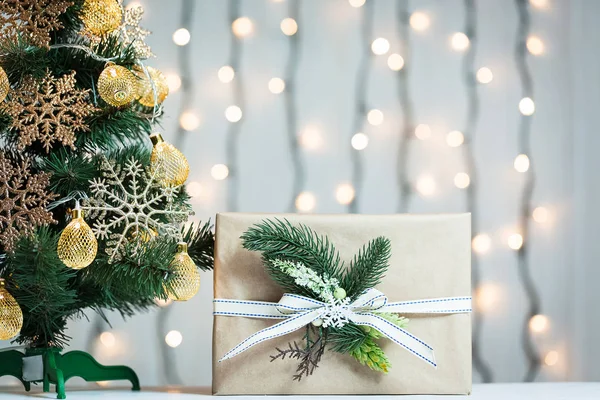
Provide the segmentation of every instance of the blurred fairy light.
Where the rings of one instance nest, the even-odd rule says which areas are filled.
[[[192,112],[188,111],[181,113],[179,120],[180,125],[184,130],[188,131],[192,131],[198,128],[200,124],[200,120],[198,116]]]
[[[126,11],[127,10],[134,8],[141,7],[142,5],[143,4],[139,1],[129,1],[125,7]]]
[[[369,139],[368,136],[361,132],[354,134],[351,140],[351,144],[354,149],[357,150],[363,150],[367,147],[369,143]]]
[[[431,128],[426,124],[418,124],[415,129],[415,136],[420,140],[425,140],[431,137]]]
[[[297,33],[298,27],[297,22],[292,18],[287,18],[283,19],[280,24],[280,28],[283,33],[288,36],[291,36]]]
[[[240,17],[233,21],[232,26],[232,31],[236,37],[244,38],[247,37],[253,33],[254,27],[253,22],[247,17]]]
[[[192,197],[198,197],[202,195],[203,190],[202,186],[199,182],[195,181],[191,181],[185,185],[186,190],[188,195]]]
[[[170,330],[165,337],[165,341],[167,345],[173,348],[175,348],[182,344],[183,338],[182,334],[179,331],[175,330]]]
[[[384,38],[377,38],[372,42],[371,47],[372,52],[377,55],[382,55],[386,54],[389,50],[390,48],[390,44],[388,40]]]
[[[367,119],[370,124],[374,126],[378,126],[382,124],[384,120],[384,115],[382,111],[377,109],[373,109],[369,111],[367,115]]]
[[[488,68],[486,67],[482,67],[477,71],[476,76],[477,79],[479,83],[486,84],[490,83],[493,79],[493,75],[492,71]]]
[[[480,311],[485,313],[489,312],[493,312],[497,311],[498,305],[500,301],[501,296],[501,292],[500,288],[497,284],[491,283],[484,283],[475,289],[474,297],[476,309]]]
[[[548,366],[553,366],[557,364],[559,360],[559,355],[557,351],[553,350],[547,353],[544,358],[544,363]]]
[[[187,45],[190,41],[191,37],[190,33],[187,29],[183,28],[179,28],[173,33],[172,38],[173,42],[177,45],[179,46],[183,46]]]
[[[110,332],[103,332],[100,336],[100,341],[102,345],[108,348],[111,348],[115,346],[116,342],[116,338],[114,334]]]
[[[323,143],[323,139],[318,129],[314,127],[306,127],[302,132],[300,136],[300,143],[303,148],[310,150],[316,150],[322,147]]]
[[[470,45],[470,41],[466,34],[462,32],[457,32],[452,35],[451,40],[451,45],[454,50],[458,51],[462,51],[466,50],[469,46]]]
[[[169,90],[170,93],[173,93],[180,89],[182,82],[180,76],[174,73],[170,73],[165,75],[165,77]]]
[[[538,56],[544,53],[545,48],[544,44],[538,36],[532,35],[527,38],[526,45],[528,51],[533,55]]]
[[[534,209],[532,213],[532,217],[534,221],[538,223],[542,223],[547,222],[549,214],[548,209],[544,207],[540,206]]]
[[[548,0],[529,0],[530,4],[534,7],[540,9],[547,9],[549,5],[548,2]]]
[[[516,171],[523,173],[528,171],[529,170],[530,162],[529,157],[525,154],[518,154],[514,161],[514,167]]]
[[[361,7],[365,4],[366,0],[349,0],[349,3],[352,7],[357,8]]]
[[[227,65],[222,67],[218,70],[218,79],[223,83],[227,83],[231,82],[234,78],[235,77],[235,73],[234,69],[230,66]]]
[[[227,178],[229,174],[229,168],[224,164],[215,164],[211,169],[211,176],[216,180],[223,180]]]
[[[507,243],[509,247],[510,248],[514,250],[519,250],[523,245],[523,237],[521,234],[517,233],[512,233],[508,238]]]
[[[242,118],[243,114],[241,108],[235,105],[230,105],[225,111],[225,116],[228,121],[234,123],[239,122]]]
[[[314,194],[310,192],[300,192],[295,201],[295,205],[298,211],[303,212],[309,212],[315,209],[316,203],[316,198]]]
[[[349,183],[344,183],[337,186],[336,192],[336,199],[339,204],[343,205],[347,205],[352,202],[355,196],[355,190],[353,186]]]
[[[278,94],[282,93],[285,89],[285,81],[282,79],[277,77],[273,77],[275,78],[270,79],[268,85],[269,91],[274,94]]]
[[[389,68],[393,71],[397,71],[401,70],[404,66],[405,62],[404,63],[404,59],[400,54],[394,53],[388,57],[387,64]]]
[[[482,254],[486,253],[490,250],[491,246],[491,240],[490,236],[484,233],[481,233],[472,238],[472,249],[477,253]]]
[[[430,19],[428,15],[423,12],[417,11],[412,13],[409,20],[410,25],[414,30],[419,31],[423,31],[429,28],[430,24]]]
[[[534,114],[535,110],[535,104],[533,100],[529,97],[525,97],[520,100],[519,105],[519,109],[522,114],[526,116],[530,116]]]
[[[530,318],[529,323],[529,328],[531,332],[538,333],[542,333],[548,330],[549,326],[549,320],[547,316],[541,314],[537,314]]]
[[[463,144],[464,142],[464,135],[462,132],[458,131],[455,130],[448,133],[446,137],[446,142],[448,146],[453,147],[457,147]]]
[[[417,179],[416,184],[416,188],[417,192],[423,196],[427,197],[433,195],[436,190],[436,183],[434,179],[431,175],[422,175]]]
[[[156,298],[154,301],[157,306],[163,308],[168,306],[172,304],[173,300],[169,299],[164,299]]]
[[[460,189],[464,189],[468,187],[470,184],[470,178],[468,174],[464,172],[460,172],[455,175],[454,179],[454,183],[456,187]]]

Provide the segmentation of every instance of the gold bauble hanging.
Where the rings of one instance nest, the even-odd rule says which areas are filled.
[[[200,285],[200,274],[197,267],[187,252],[187,244],[181,241],[178,245],[177,252],[169,267],[174,275],[173,279],[171,281],[171,287],[166,289],[169,298],[176,301],[186,301],[192,298],[199,291]]]
[[[123,9],[117,0],[85,0],[81,9],[80,18],[84,25],[86,32],[96,36],[104,36],[116,30],[122,25],[123,15]]]
[[[7,74],[6,73],[2,67],[0,67],[0,102],[4,101],[10,89],[10,85]]]
[[[23,325],[23,314],[20,307],[14,298],[5,288],[5,280],[0,278],[0,340],[9,340],[18,335]]]
[[[162,104],[168,95],[169,93],[169,89],[166,78],[161,71],[151,67],[146,67],[149,77],[145,73],[141,68],[136,68],[135,73],[140,79],[139,88],[140,86],[139,103],[147,107],[153,107]],[[153,89],[153,84],[156,91],[156,105],[155,102],[155,93]]]
[[[151,156],[151,169],[153,174],[155,174],[155,179],[164,186],[173,186],[182,185],[186,181],[189,174],[189,165],[185,156],[173,145],[164,141],[163,137],[158,133],[154,133],[150,137],[154,147]]]
[[[73,219],[65,228],[61,234],[58,243],[57,253],[59,257],[67,267],[78,270],[89,266],[95,259],[97,252],[98,244],[96,239],[92,230],[83,218],[83,211],[77,208],[72,211]]]
[[[119,107],[129,104],[138,97],[139,89],[139,80],[132,72],[123,66],[115,65],[108,65],[102,72],[99,77],[97,86],[101,98],[109,104],[114,106]]]

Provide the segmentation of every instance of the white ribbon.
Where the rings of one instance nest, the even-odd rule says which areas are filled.
[[[318,319],[324,319],[334,326],[341,326],[347,322],[368,326],[377,330],[394,342],[433,366],[437,366],[434,355],[433,348],[408,332],[375,313],[440,314],[471,313],[471,297],[450,297],[389,303],[387,297],[381,292],[375,289],[369,289],[353,301],[330,304],[302,296],[286,293],[278,303],[269,302],[219,299],[214,299],[214,315],[272,319],[282,319],[285,320],[253,334],[225,354],[219,361],[232,358],[257,344],[295,331]]]

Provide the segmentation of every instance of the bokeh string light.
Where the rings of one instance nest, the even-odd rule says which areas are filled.
[[[227,201],[227,209],[230,211],[238,211],[239,207],[239,185],[240,181],[239,170],[239,142],[242,125],[244,118],[243,114],[245,109],[245,96],[242,75],[240,71],[242,52],[242,41],[254,32],[254,23],[247,17],[240,15],[240,8],[241,4],[240,0],[229,0],[228,5],[228,15],[231,26],[231,38],[229,54],[229,59],[227,65],[232,69],[234,77],[232,83],[232,87],[233,101],[226,111],[226,117],[229,122],[226,138],[226,143],[227,175],[221,179],[227,178],[228,182]]]
[[[519,19],[515,48],[515,60],[521,84],[522,98],[519,104],[521,115],[518,133],[519,137],[519,154],[515,160],[515,168],[524,176],[524,183],[519,208],[519,232],[509,236],[509,246],[516,251],[519,275],[526,294],[527,304],[526,316],[522,329],[522,343],[528,363],[528,367],[523,381],[530,382],[535,379],[539,371],[541,363],[541,358],[531,334],[529,325],[533,317],[540,314],[541,304],[540,298],[531,273],[529,260],[530,222],[532,215],[532,198],[535,185],[535,176],[531,153],[531,130],[532,116],[535,110],[533,91],[533,82],[527,62],[528,48],[528,41],[531,23],[531,18],[528,0],[515,0]],[[518,168],[517,158],[523,164]]]
[[[428,126],[422,124],[414,128],[413,101],[411,95],[408,76],[411,58],[410,39],[410,29],[423,30],[429,28],[429,17],[421,12],[416,12],[411,15],[408,9],[408,0],[399,0],[397,3],[398,35],[401,46],[403,67],[397,71],[398,94],[400,102],[403,121],[400,134],[397,161],[397,184],[399,192],[397,211],[406,213],[410,207],[410,203],[415,191],[408,174],[410,148],[413,140],[413,135],[422,140],[430,136],[431,132]]]
[[[452,147],[461,146],[466,172],[461,172],[455,176],[455,186],[465,189],[467,211],[471,212],[471,239],[472,247],[478,246],[472,254],[472,283],[476,294],[482,293],[478,289],[481,283],[480,256],[489,249],[490,243],[489,236],[481,232],[479,226],[478,187],[478,178],[474,147],[474,141],[480,113],[480,103],[476,68],[475,64],[477,39],[477,9],[474,0],[464,0],[465,16],[465,27],[461,43],[467,45],[458,49],[465,51],[462,64],[462,75],[465,89],[467,93],[467,112],[464,133],[456,131],[450,132],[447,137],[447,144]],[[472,350],[473,366],[483,382],[487,383],[493,380],[492,370],[483,358],[481,350],[481,341],[483,310],[478,307],[476,300],[472,323]]]
[[[364,135],[363,130],[367,116],[367,92],[368,80],[375,55],[373,48],[374,44],[372,38],[373,34],[374,16],[374,1],[367,1],[360,9],[361,14],[360,35],[359,47],[361,52],[361,56],[355,82],[355,97],[354,114],[351,133],[349,142],[352,162],[351,183],[354,190],[352,198],[347,204],[347,210],[351,213],[357,213],[359,210],[359,200],[362,188],[364,173],[364,162],[359,152],[367,146],[368,142],[368,137],[364,141],[362,136],[356,136],[360,133]],[[383,113],[379,110],[369,110],[369,122],[373,125],[380,125],[383,121]],[[374,46],[379,51],[380,44]],[[385,46],[385,42],[378,42]],[[358,144],[358,148],[354,147]]]
[[[283,80],[284,86],[284,95],[286,126],[292,171],[293,172],[291,197],[286,208],[288,212],[293,212],[298,209],[296,206],[298,198],[305,186],[306,175],[300,147],[300,141],[298,129],[298,124],[297,85],[297,76],[300,60],[300,37],[302,31],[298,32],[298,24],[300,20],[300,0],[291,0],[288,5],[288,16],[284,21],[288,20],[288,27],[295,27],[293,34],[289,34],[293,30],[284,31],[283,21],[281,25],[283,33],[288,37],[289,50],[285,68],[285,76]],[[289,22],[291,19],[294,23]]]

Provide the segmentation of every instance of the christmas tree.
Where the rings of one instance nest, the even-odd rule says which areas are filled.
[[[188,300],[198,291],[201,271],[212,267],[213,238],[209,224],[185,224],[192,212],[184,185],[190,169],[182,153],[153,131],[162,114],[162,103],[169,92],[163,74],[146,64],[153,55],[144,40],[149,33],[139,25],[143,12],[139,5],[125,9],[119,0],[2,0],[0,6],[0,340],[12,339],[26,348],[25,354],[14,351],[0,353],[0,375],[13,375],[22,380],[27,389],[32,380],[26,380],[20,369],[22,357],[41,355],[44,363],[44,389],[55,382],[60,397],[64,397],[64,381],[73,375],[82,376],[89,366],[93,371],[83,378],[89,380],[125,378],[134,381],[133,372],[124,367],[100,377],[82,352],[60,353],[70,340],[66,330],[68,321],[93,310],[105,318],[105,311],[117,311],[124,317],[154,307],[157,299]],[[78,371],[73,373],[72,363],[78,364]]]

